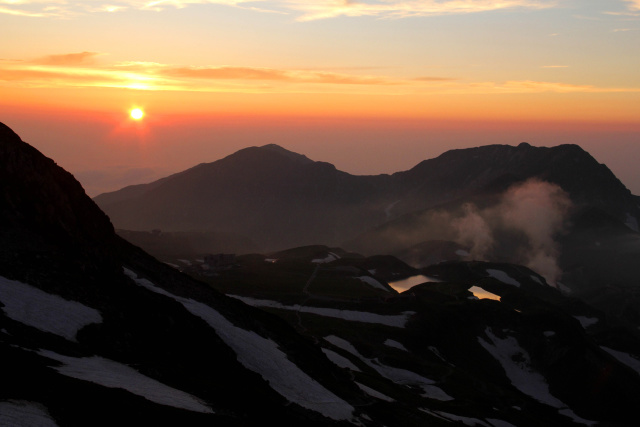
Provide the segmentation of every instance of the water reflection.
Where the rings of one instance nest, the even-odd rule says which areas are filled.
[[[480,287],[476,286],[472,286],[474,287],[469,288],[469,291],[472,292],[475,297],[479,299],[491,299],[495,300],[500,301],[500,296],[489,292]]]
[[[441,280],[433,277],[422,275],[415,275],[402,280],[391,282],[388,284],[398,292],[403,292],[409,289],[414,286],[427,282],[440,282]]]

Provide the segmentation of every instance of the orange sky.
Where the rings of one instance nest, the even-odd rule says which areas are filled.
[[[0,27],[5,41],[0,48],[0,119],[77,176],[91,195],[127,184],[145,181],[232,153],[245,146],[278,143],[352,173],[387,173],[406,168],[449,149],[492,143],[516,144],[524,140],[536,145],[579,143],[612,169],[634,193],[640,193],[640,179],[631,160],[640,157],[640,55],[635,54],[640,43],[640,2],[633,0],[504,0],[423,0],[419,2],[401,0],[348,2],[294,0],[249,2],[214,0],[181,0],[154,2],[119,0],[103,4],[98,1],[0,0]],[[145,119],[133,124],[127,112],[136,106],[145,110]]]

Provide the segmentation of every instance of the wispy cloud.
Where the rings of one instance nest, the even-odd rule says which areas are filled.
[[[9,60],[0,63],[0,82],[19,82],[23,85],[40,87],[45,86],[96,86],[159,90],[194,90],[201,91],[224,90],[242,91],[243,89],[254,90],[265,82],[295,85],[303,84],[314,85],[351,85],[370,86],[407,84],[411,82],[380,76],[340,73],[316,70],[292,70],[255,67],[233,67],[229,66],[211,67],[195,67],[175,66],[151,62],[124,62],[113,64],[99,64],[96,59],[102,54],[94,52],[75,53],[51,55],[27,61]],[[226,86],[224,82],[233,82]]]
[[[608,11],[602,12],[605,14],[615,16],[627,17],[627,20],[631,19],[635,20],[640,14],[640,0],[621,0],[621,1],[625,7],[623,11],[618,10],[616,11]]]
[[[95,58],[102,54],[95,52],[86,52],[55,55],[50,55],[34,60],[34,63],[45,65],[66,66],[71,66],[86,65],[95,63]]]
[[[505,0],[501,1],[491,0],[385,0],[381,1],[373,0],[321,0],[317,1],[297,0],[290,0],[285,3],[292,9],[303,13],[298,19],[302,21],[331,18],[342,16],[356,17],[361,16],[372,16],[386,18],[400,18],[424,16],[433,16],[476,13],[514,9],[541,9],[555,6],[556,1],[534,0]]]
[[[580,85],[557,82],[550,82],[532,81],[528,80],[526,81],[508,81],[502,84],[495,85],[494,88],[497,92],[508,93],[543,93],[547,92],[556,93],[617,93],[627,92],[640,93],[640,88],[632,88],[600,87],[592,85]]]
[[[115,0],[104,3],[86,0],[75,2],[67,2],[63,0],[0,0],[0,13],[32,17],[66,17],[81,13],[116,12],[131,9],[158,11],[186,7],[196,4],[212,4],[225,5],[262,12],[277,13],[293,12],[298,14],[297,19],[303,21],[332,18],[344,16],[349,17],[369,16],[383,18],[401,18],[421,16],[430,16],[477,13],[504,10],[529,9],[542,9],[556,6],[557,1],[553,0],[250,0]]]
[[[417,94],[469,94],[554,93],[639,93],[640,88],[604,87],[566,83],[525,80],[498,82],[477,82],[444,76],[421,76],[404,78],[356,73],[341,73],[329,71],[302,69],[279,69],[260,67],[235,67],[231,66],[201,67],[178,66],[151,62],[122,62],[114,64],[101,64],[98,60],[101,54],[94,52],[74,53],[51,55],[31,60],[5,60],[0,63],[0,85],[15,85],[23,87],[92,87],[121,88],[163,91],[233,92],[256,93],[318,93],[323,92],[342,93]],[[544,68],[563,68],[568,66],[550,65]]]
[[[411,80],[422,82],[436,82],[451,81],[456,80],[458,79],[448,77],[428,76],[423,76],[419,77],[416,77]]]

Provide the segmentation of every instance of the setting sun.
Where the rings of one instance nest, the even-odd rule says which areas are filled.
[[[142,110],[139,108],[135,108],[130,111],[130,116],[135,120],[139,120],[143,118],[144,114],[143,110]]]

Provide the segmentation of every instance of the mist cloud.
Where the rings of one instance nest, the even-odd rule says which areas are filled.
[[[470,259],[489,260],[494,256],[492,251],[497,245],[514,252],[510,254],[510,261],[525,265],[543,276],[554,287],[562,273],[558,263],[559,249],[555,237],[564,230],[571,202],[567,194],[558,185],[536,179],[530,179],[523,183],[512,186],[502,195],[497,205],[481,210],[472,204],[466,204],[463,208],[463,214],[451,220],[451,225],[455,230],[455,242],[470,248]],[[521,236],[524,240],[517,245],[500,240],[497,235],[506,240],[505,236]]]

